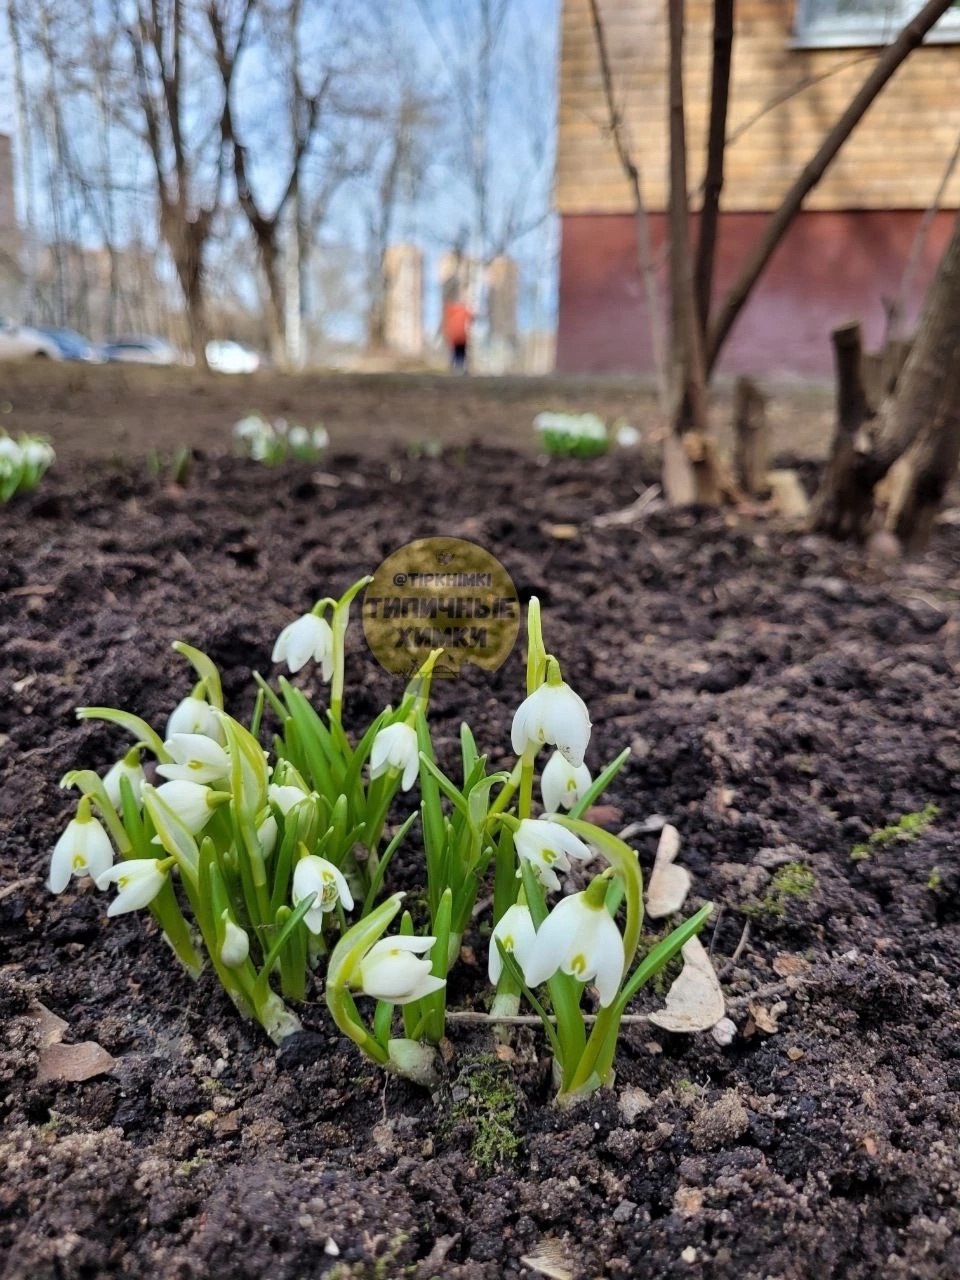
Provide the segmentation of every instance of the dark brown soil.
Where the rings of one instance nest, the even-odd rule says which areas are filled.
[[[324,466],[340,480],[212,458],[198,461],[185,491],[135,465],[88,462],[52,471],[40,494],[0,510],[0,810],[2,958],[0,1251],[10,1280],[113,1276],[295,1280],[310,1276],[485,1280],[535,1274],[583,1277],[954,1277],[960,1274],[960,1018],[957,1006],[960,900],[960,697],[956,668],[960,590],[960,531],[944,528],[923,560],[883,564],[786,529],[711,515],[654,514],[642,530],[590,527],[592,514],[629,504],[635,478],[621,460],[541,465],[528,457],[472,447],[432,459],[339,457]],[[144,918],[104,919],[105,898],[80,886],[55,899],[43,888],[49,851],[72,806],[56,784],[68,767],[109,765],[124,735],[72,718],[79,703],[123,705],[160,724],[188,681],[169,644],[179,636],[205,649],[222,667],[232,709],[249,710],[251,668],[265,670],[277,629],[320,595],[337,593],[405,541],[434,532],[469,537],[496,552],[525,596],[541,596],[548,642],[592,708],[594,764],[632,743],[635,754],[607,797],[629,823],[659,812],[678,824],[695,884],[691,905],[711,897],[720,908],[711,940],[740,1033],[732,1047],[631,1026],[619,1053],[617,1087],[568,1112],[552,1108],[540,1036],[520,1034],[514,1063],[497,1061],[488,1032],[452,1026],[445,1084],[435,1096],[382,1076],[333,1033],[319,1002],[301,1010],[307,1030],[277,1053],[254,1026],[241,1023],[209,975],[192,985]],[[518,652],[497,675],[475,672],[437,687],[432,716],[440,755],[451,752],[461,717],[496,761],[505,756],[522,674]],[[95,1040],[118,1059],[112,1072],[81,1084],[37,1083],[36,999],[69,1021],[68,1041]],[[358,719],[397,692],[354,634],[347,672]],[[849,855],[871,832],[933,803],[940,815],[915,841],[877,845],[867,861]],[[487,947],[479,929],[452,984],[457,1006],[480,1002]],[[556,538],[556,524],[578,526],[575,538]],[[640,837],[646,867],[656,837]],[[725,965],[750,923],[736,964]]]

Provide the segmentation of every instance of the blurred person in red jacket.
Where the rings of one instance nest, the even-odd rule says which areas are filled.
[[[454,371],[466,372],[467,352],[470,328],[473,317],[473,313],[465,302],[457,297],[445,303],[443,314],[443,336],[451,354],[451,366]]]

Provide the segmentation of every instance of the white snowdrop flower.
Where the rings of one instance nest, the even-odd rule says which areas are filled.
[[[373,945],[359,963],[360,991],[372,998],[398,1004],[410,1003],[443,988],[446,980],[431,974],[431,961],[419,956],[430,950],[437,940],[432,937],[394,936],[381,939]]]
[[[139,807],[145,777],[143,769],[139,762],[138,753],[129,753],[129,755],[118,761],[109,769],[103,780],[104,789],[111,803],[118,809],[121,805],[120,782],[125,776],[130,784],[135,802]],[[136,763],[129,763],[130,756],[136,756]]]
[[[328,432],[321,424],[313,428],[311,434],[311,441],[314,448],[318,450],[324,450],[329,446],[330,440]]]
[[[260,843],[262,854],[265,859],[269,858],[275,850],[279,834],[278,824],[274,815],[270,812],[257,828],[257,835]]]
[[[223,727],[210,703],[205,700],[191,695],[185,698],[175,707],[168,720],[165,737],[169,739],[176,733],[197,734],[209,737],[221,745],[225,744],[226,739]]]
[[[310,443],[310,434],[304,426],[298,424],[291,427],[288,434],[288,440],[291,447],[297,449],[301,449],[307,447]]]
[[[642,434],[636,427],[628,423],[621,423],[617,428],[615,434],[616,443],[618,447],[627,449],[634,448],[640,444],[642,439]]]
[[[588,790],[592,782],[591,774],[585,763],[576,768],[568,762],[560,752],[556,751],[551,756],[543,770],[541,778],[541,793],[544,809],[549,813],[557,813],[561,808],[569,810]]]
[[[370,754],[370,779],[374,780],[391,769],[402,770],[401,786],[403,791],[409,791],[416,780],[419,772],[419,745],[416,730],[406,723],[397,723],[382,728],[375,737]]]
[[[532,866],[539,880],[548,890],[558,890],[561,886],[556,872],[570,870],[569,856],[588,861],[593,855],[588,847],[572,833],[558,823],[542,818],[521,820],[514,834],[514,844],[517,855]]]
[[[47,887],[55,894],[63,893],[73,876],[90,875],[95,881],[112,867],[114,854],[110,840],[102,824],[90,814],[89,802],[85,798],[80,802],[76,817],[71,820],[57,841],[52,853]]]
[[[528,986],[534,987],[546,981],[560,970],[583,982],[596,981],[601,1006],[606,1007],[616,998],[623,975],[625,960],[624,943],[615,922],[604,905],[602,892],[588,890],[560,900],[540,927],[523,969]],[[603,890],[603,882],[594,881]],[[595,904],[590,900],[595,897],[600,900]]]
[[[28,466],[47,468],[55,461],[54,449],[45,441],[35,438],[28,438],[21,444],[21,453],[23,460]]]
[[[184,780],[199,783],[209,783],[226,779],[230,772],[230,757],[221,745],[205,735],[177,732],[165,741],[164,746],[173,763],[158,765],[157,773],[168,780]]]
[[[19,464],[22,458],[22,450],[20,445],[13,439],[7,435],[3,434],[0,437],[0,458],[7,459],[14,463]]]
[[[308,793],[296,785],[283,785],[271,784],[268,789],[268,797],[271,802],[276,804],[285,817],[292,809],[305,800],[310,798]]]
[[[257,415],[249,415],[235,423],[232,430],[235,437],[239,439],[251,439],[263,434],[264,430],[269,425]]]
[[[299,860],[294,869],[292,891],[292,899],[295,906],[306,897],[316,894],[313,906],[306,913],[304,921],[308,929],[316,935],[322,932],[324,915],[334,910],[339,901],[347,911],[353,908],[353,899],[347,882],[341,871],[329,861],[317,855],[307,855]]]
[[[504,913],[492,932],[488,960],[488,973],[490,982],[494,987],[499,983],[503,968],[503,961],[497,942],[500,942],[505,950],[514,956],[522,971],[537,935],[529,908],[525,904],[514,903]]]
[[[212,794],[208,787],[200,783],[181,779],[166,782],[157,787],[156,794],[179,818],[192,835],[197,835],[212,817],[218,802],[211,803]],[[224,796],[223,792],[215,794]]]
[[[250,944],[248,933],[229,918],[229,908],[220,916],[224,926],[224,939],[220,949],[220,960],[228,968],[237,968],[245,962],[249,954]]]
[[[321,664],[321,673],[324,681],[329,681],[333,671],[333,632],[327,620],[309,612],[289,624],[280,632],[272,653],[273,663],[286,662],[291,673],[299,671],[310,659]]]
[[[119,892],[106,911],[109,917],[141,909],[149,904],[165,885],[166,872],[160,869],[161,863],[156,859],[134,859],[117,863],[96,877],[97,888],[104,890],[112,883],[116,884]]]
[[[554,684],[544,683],[521,703],[514,716],[511,735],[514,753],[521,755],[529,748],[538,748],[546,743],[554,745],[569,764],[578,769],[582,765],[591,730],[591,724],[586,704],[567,683]]]

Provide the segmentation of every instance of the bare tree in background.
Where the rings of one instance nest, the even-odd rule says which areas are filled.
[[[255,0],[207,0],[201,5],[189,6],[182,0],[114,0],[114,20],[128,47],[145,140],[153,165],[159,209],[159,227],[172,258],[185,303],[191,348],[197,365],[206,366],[207,327],[204,306],[204,253],[223,205],[229,160],[225,141],[229,127],[230,89],[249,30]],[[198,92],[210,50],[203,44],[204,33],[190,21],[201,7],[208,29],[216,26],[222,37],[215,54],[222,87],[213,109],[198,115],[204,94]]]
[[[714,0],[714,53],[701,231],[695,267],[697,325],[705,375],[708,380],[738,317],[808,195],[813,190],[874,101],[912,51],[952,4],[954,0],[928,0],[881,55],[848,105],[785,194],[730,289],[715,308],[711,308],[720,192],[723,184],[725,150],[728,144],[726,121],[734,30],[733,0]],[[672,367],[684,369],[687,386],[683,395],[672,395],[673,435],[686,436],[691,423],[697,428],[686,450],[694,474],[683,476],[684,456],[672,445],[666,452],[672,473],[665,477],[667,490],[683,501],[692,490],[704,501],[709,493],[721,494],[726,487],[713,449],[702,447],[706,438],[700,371],[690,336],[685,281],[690,252],[688,227],[678,211],[683,202],[678,186],[684,179],[685,158],[675,155],[677,147],[685,148],[683,125],[682,47],[683,1],[672,0],[667,4],[671,37],[670,79],[671,213],[669,233],[673,306]],[[634,189],[635,202],[643,198],[632,176],[641,172],[640,160],[617,142],[625,136],[613,108],[618,96],[612,82],[606,88],[609,122],[621,164]],[[609,64],[600,0],[591,0],[595,36],[602,73]]]
[[[288,0],[260,14],[269,55],[271,78],[280,87],[278,146],[266,149],[274,168],[273,184],[280,192],[271,202],[257,193],[254,173],[257,160],[263,161],[253,136],[242,136],[234,97],[236,46],[231,48],[222,10],[210,3],[207,13],[224,94],[224,144],[230,148],[238,203],[253,235],[267,290],[271,355],[277,364],[286,363],[288,355],[287,308],[284,266],[284,234],[298,245],[302,215],[299,206],[306,159],[333,99],[337,73],[331,65],[313,65],[322,61],[315,49],[307,59],[303,46],[304,0]],[[258,102],[257,116],[262,113],[262,104]]]

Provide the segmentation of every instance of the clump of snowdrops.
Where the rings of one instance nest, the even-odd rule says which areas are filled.
[[[48,440],[41,436],[22,434],[16,439],[0,430],[0,502],[6,502],[19,492],[31,492],[37,488],[41,479],[55,460],[55,453]]]
[[[508,1021],[526,1004],[541,1020],[553,1054],[558,1097],[571,1099],[611,1082],[622,1016],[636,993],[683,948],[685,967],[659,1015],[662,1025],[681,1030],[707,1029],[720,1019],[723,1001],[698,1018],[670,1008],[706,957],[695,938],[711,911],[710,903],[656,942],[643,941],[643,882],[637,854],[628,844],[582,817],[627,760],[627,750],[593,776],[586,760],[591,733],[590,712],[543,644],[538,601],[529,603],[525,694],[513,713],[510,768],[491,769],[467,724],[461,725],[457,767],[436,760],[428,719],[433,668],[442,651],[432,652],[394,706],[387,706],[351,739],[343,727],[344,645],[351,604],[370,579],[364,577],[339,599],[324,599],[281,631],[271,657],[293,675],[315,662],[331,693],[321,711],[283,674],[273,684],[255,674],[257,693],[251,721],[243,724],[224,709],[220,672],[202,652],[179,641],[174,647],[193,668],[194,684],[174,707],[162,734],[129,710],[81,707],[78,717],[109,721],[128,733],[133,744],[103,777],[90,770],[71,771],[62,781],[82,794],[75,814],[53,850],[48,887],[61,894],[75,877],[90,877],[101,891],[114,890],[106,916],[148,909],[180,961],[195,976],[208,962],[238,1009],[279,1042],[301,1026],[294,1007],[321,985],[333,1021],[374,1063],[426,1084],[435,1079],[436,1047],[447,1028],[447,979],[482,898],[491,904],[493,925],[488,958],[493,1020]],[[675,862],[677,841],[658,856],[655,915],[678,911],[690,878]],[[422,886],[414,908],[390,888],[390,864],[401,847],[419,869]],[[419,806],[402,819],[394,813],[394,797],[418,788]],[[561,895],[573,867],[593,870],[582,889]],[[538,778],[542,812],[535,805],[536,772],[548,747]]]
[[[270,420],[255,412],[238,421],[233,428],[233,435],[250,458],[269,464],[277,464],[290,459],[311,462],[319,461],[329,444],[329,435],[321,423],[309,428],[300,424],[290,423],[284,418]]]
[[[600,456],[608,451],[609,443],[606,425],[600,417],[594,413],[574,414],[555,412],[541,412],[534,419],[534,426],[547,453],[556,456],[570,456],[582,458]]]

